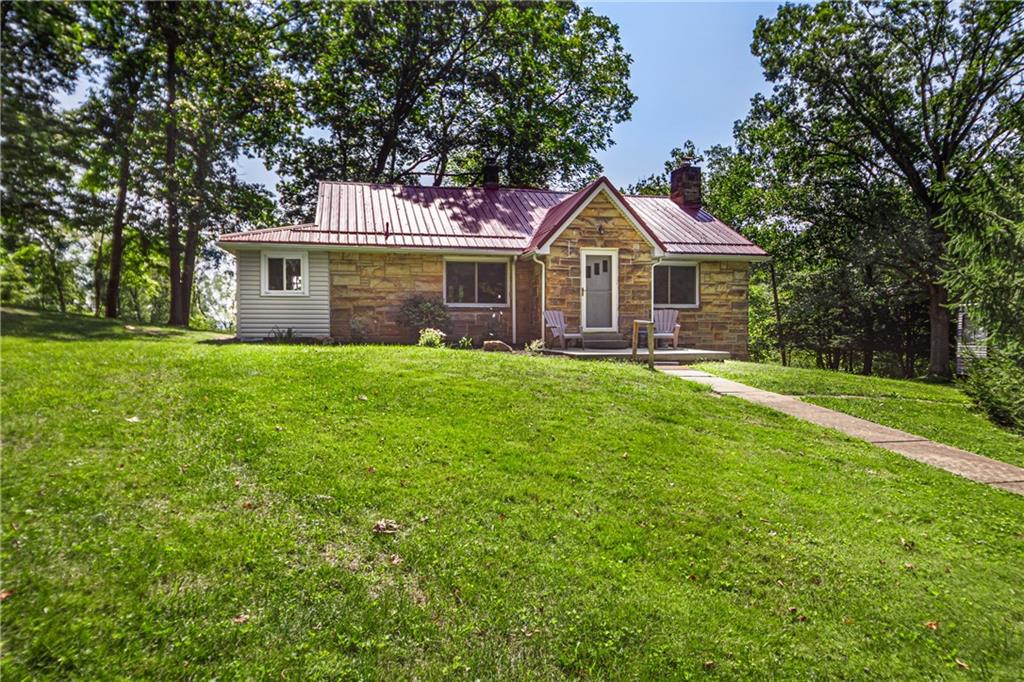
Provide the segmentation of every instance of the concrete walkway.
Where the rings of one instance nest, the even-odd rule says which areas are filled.
[[[802,401],[797,397],[783,395],[751,387],[701,371],[675,365],[658,365],[658,369],[666,374],[709,386],[716,393],[735,396],[819,425],[837,430],[847,435],[861,439],[912,459],[934,466],[975,481],[1024,495],[1024,468],[1019,467],[936,442],[902,431]]]

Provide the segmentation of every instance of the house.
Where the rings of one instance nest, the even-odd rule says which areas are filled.
[[[671,196],[624,196],[603,176],[575,193],[498,187],[496,166],[486,168],[484,187],[433,187],[321,181],[314,222],[224,235],[217,244],[237,258],[237,335],[243,339],[259,339],[290,328],[295,335],[349,340],[354,336],[373,342],[406,343],[415,340],[417,330],[405,329],[398,321],[400,305],[416,294],[442,299],[450,311],[454,336],[495,337],[516,345],[544,337],[543,310],[562,310],[570,327],[627,339],[634,319],[648,319],[656,308],[677,308],[681,345],[747,356],[749,263],[766,259],[766,252],[701,208],[701,169],[687,164],[671,174]]]
[[[966,376],[973,360],[988,358],[989,342],[987,331],[969,316],[967,306],[960,306],[957,315],[956,356],[956,376]]]

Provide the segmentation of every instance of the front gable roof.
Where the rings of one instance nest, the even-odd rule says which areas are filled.
[[[320,182],[315,220],[311,223],[222,235],[218,243],[225,248],[268,245],[291,245],[321,248],[393,250],[482,251],[515,254],[535,252],[543,254],[557,235],[597,196],[604,192],[659,255],[719,256],[757,260],[767,257],[764,251],[704,210],[684,207],[663,196],[624,196],[603,176],[574,193],[532,189],[498,188],[429,187],[347,182]]]
[[[547,253],[551,245],[564,230],[593,200],[603,192],[644,239],[654,248],[657,256],[664,252],[664,245],[657,235],[653,233],[643,220],[626,202],[623,197],[606,177],[602,176],[549,210],[541,224],[534,234],[527,251],[535,251],[541,254]]]

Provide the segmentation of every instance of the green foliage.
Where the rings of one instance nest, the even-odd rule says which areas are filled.
[[[326,131],[318,138],[298,137],[279,149],[274,159],[286,180],[279,186],[290,217],[307,219],[315,203],[316,179],[420,183],[420,171],[436,184],[472,184],[480,181],[483,165],[492,161],[503,168],[502,181],[513,186],[576,185],[593,176],[599,168],[594,152],[610,145],[612,126],[627,119],[634,97],[628,87],[630,58],[620,44],[617,27],[606,18],[573,3],[338,3],[316,2],[281,9],[286,61],[300,77],[298,85],[305,125]]]
[[[468,336],[462,336],[458,341],[456,347],[463,350],[471,350],[474,346],[473,339]]]
[[[946,271],[947,241],[960,228],[943,217],[949,192],[966,192],[972,177],[999,148],[1018,148],[1021,142],[1019,120],[1012,112],[1020,107],[1024,84],[1020,79],[1024,57],[1024,4],[1011,2],[915,3],[851,3],[835,1],[812,5],[783,5],[775,17],[762,17],[756,26],[752,48],[775,87],[770,98],[756,97],[748,121],[764,133],[759,158],[785,169],[790,177],[811,191],[825,179],[820,196],[841,212],[846,201],[863,195],[859,187],[870,188],[867,197],[885,191],[907,205],[893,222],[906,241],[899,246],[902,273],[929,295],[931,321],[930,374],[950,377],[950,330],[947,291],[941,280]],[[826,169],[837,164],[848,169],[837,176]],[[869,233],[879,221],[868,222]],[[860,220],[850,224],[859,231]]]
[[[625,363],[586,363],[517,354],[444,352],[413,347],[213,344],[214,335],[72,317],[3,311],[3,590],[4,678],[167,679],[586,679],[941,679],[964,673],[1005,680],[1018,677],[1024,635],[1019,626],[1024,561],[1020,538],[1021,499],[744,402],[714,397],[698,387]],[[395,519],[401,530],[388,536],[371,530],[379,519]],[[947,387],[898,381],[928,398]],[[954,656],[972,667],[960,674]]]
[[[1024,433],[1024,347],[1018,344],[1008,344],[1002,345],[990,343],[987,358],[975,358],[970,361],[964,389],[981,409],[995,422]]]
[[[946,197],[947,212],[944,217],[951,231],[956,231],[950,242],[949,257],[951,266],[947,270],[946,279],[956,300],[969,307],[972,316],[996,342],[1014,343],[1024,338],[1024,149],[1005,147],[990,159],[972,179],[966,191],[951,191]],[[1024,124],[1024,99],[1017,108],[1018,119]]]
[[[445,347],[446,334],[439,330],[430,327],[420,330],[417,345],[421,347],[437,348],[441,348]]]
[[[540,355],[544,348],[544,343],[543,339],[536,339],[526,343],[524,347],[525,352],[532,355]]]
[[[269,339],[270,343],[294,343],[296,340],[296,336],[293,328],[289,327],[284,330],[276,326],[271,331]]]
[[[451,322],[450,313],[441,298],[422,295],[414,295],[403,302],[399,309],[397,321],[408,329],[415,339],[420,330],[427,328],[434,328],[449,334],[451,330]]]
[[[366,343],[369,336],[369,331],[365,322],[365,321],[360,318],[354,317],[350,319],[349,326],[349,339],[351,343],[358,344]]]

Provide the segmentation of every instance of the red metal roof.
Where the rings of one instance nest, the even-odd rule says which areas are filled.
[[[603,176],[576,193],[541,190],[505,188],[494,189],[410,186],[340,182],[320,182],[315,219],[312,223],[221,235],[223,245],[246,243],[312,245],[327,247],[426,248],[437,250],[483,249],[522,252],[540,248],[578,208],[603,187],[624,206],[633,219],[667,254],[765,256],[765,252],[704,210],[685,209],[666,197],[623,196]]]

